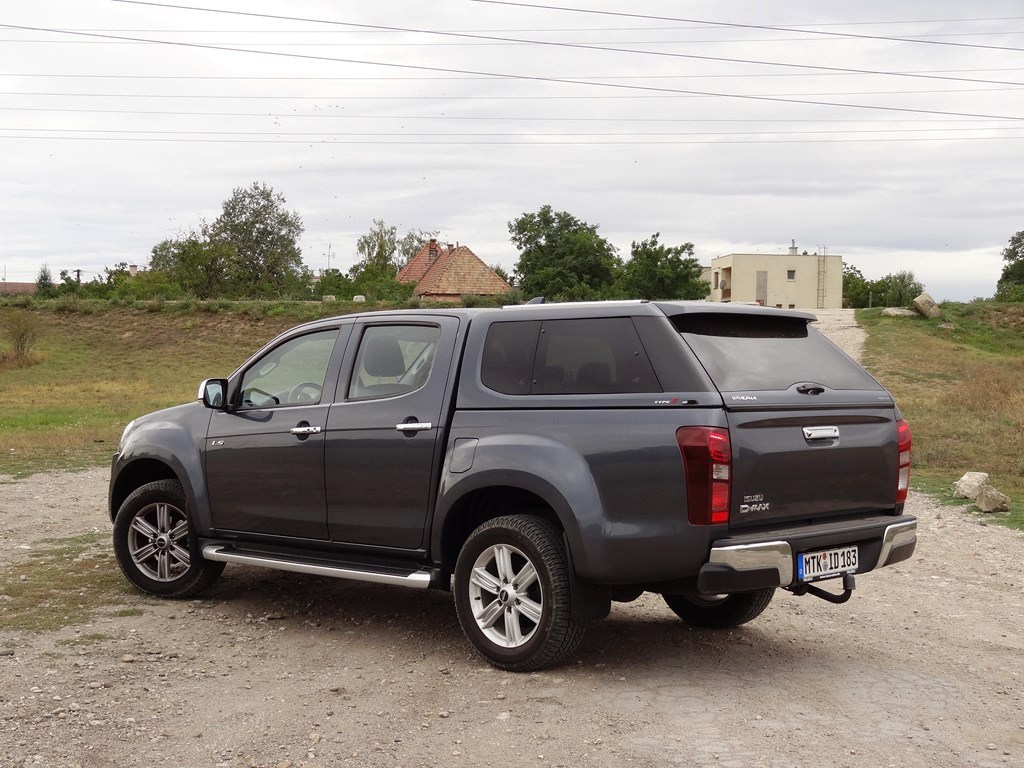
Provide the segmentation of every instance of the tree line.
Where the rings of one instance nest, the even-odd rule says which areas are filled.
[[[359,293],[374,301],[408,301],[415,286],[397,281],[397,272],[438,232],[412,229],[400,236],[396,227],[375,219],[371,230],[357,239],[355,264],[348,270],[325,268],[316,276],[304,265],[298,243],[304,230],[300,214],[288,209],[284,195],[257,181],[250,186],[235,189],[216,218],[154,245],[147,269],[133,273],[125,261],[106,268],[91,281],[83,282],[70,270],[62,270],[55,281],[47,265],[41,266],[36,283],[40,297],[73,295],[91,298],[307,299],[330,295],[348,298]],[[672,246],[659,242],[659,233],[632,243],[628,261],[621,258],[616,247],[598,233],[598,227],[546,205],[534,213],[525,213],[508,223],[510,238],[521,253],[512,274],[493,264],[496,274],[526,296],[542,295],[554,300],[630,298],[703,298],[709,291],[690,242]]]
[[[298,212],[288,210],[285,197],[261,182],[234,189],[217,218],[154,245],[147,269],[132,275],[126,262],[118,263],[87,283],[63,269],[55,281],[47,265],[42,266],[36,281],[39,296],[74,295],[93,298],[310,299],[332,294],[344,299],[360,293],[372,301],[409,301],[414,285],[396,280],[399,270],[438,232],[412,229],[400,236],[396,227],[379,220],[356,242],[356,261],[348,271],[328,267],[315,277],[303,261],[298,243],[305,228]],[[631,243],[627,259],[599,231],[599,227],[545,204],[535,212],[526,212],[507,223],[510,240],[520,253],[511,276],[497,264],[491,267],[517,291],[517,297],[544,296],[551,300],[589,300],[631,298],[662,299],[703,299],[711,292],[690,242],[670,246],[660,241],[660,232]],[[843,294],[846,306],[908,306],[924,289],[911,272],[897,272],[871,282],[856,266],[844,265]],[[996,299],[1024,302],[1024,233],[1015,233],[1002,255],[1007,264],[997,286]]]

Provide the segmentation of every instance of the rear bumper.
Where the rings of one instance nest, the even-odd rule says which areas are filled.
[[[856,573],[863,573],[907,559],[912,555],[916,545],[917,518],[905,515],[898,517],[885,516],[856,521],[796,529],[787,529],[734,536],[717,541],[711,549],[708,561],[699,571],[697,583],[698,591],[704,594],[718,594],[788,586],[794,583],[795,561],[797,555],[804,552],[856,544],[860,549],[860,564]]]

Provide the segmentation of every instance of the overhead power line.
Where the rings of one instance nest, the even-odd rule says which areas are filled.
[[[791,123],[808,124],[807,118],[761,118],[753,121],[749,118],[592,117],[506,116],[413,115],[375,114],[366,115],[342,113],[302,113],[194,111],[37,107],[14,107],[0,105],[0,111],[55,113],[70,113],[204,117],[251,117],[277,119],[356,120],[392,120],[415,121],[439,120],[447,122],[458,121],[547,122],[669,123]],[[978,123],[976,119],[850,119],[818,118],[813,123],[858,124],[915,124]],[[1008,122],[996,119],[990,122]]]
[[[285,136],[371,138],[384,137],[415,138],[498,137],[531,139],[535,138],[650,137],[707,136],[754,136],[856,134],[983,132],[996,130],[1005,131],[1022,131],[1024,126],[952,128],[884,128],[862,129],[822,129],[725,131],[575,132],[526,131],[510,132],[462,132],[380,131],[364,132],[287,131],[199,130],[147,129],[54,128],[31,126],[27,127],[0,127],[0,132],[63,134],[73,133],[87,134],[160,135],[193,136]],[[1017,138],[1013,136],[991,136],[982,138]]]
[[[150,39],[133,38],[144,42],[188,48],[195,48],[272,56],[352,63],[363,65],[429,72],[441,72],[449,74],[498,76],[525,82],[556,83],[659,93],[675,93],[768,102],[821,106],[837,106],[841,108],[951,117],[961,117],[1003,120],[1024,120],[1024,117],[938,110],[928,110],[909,108],[905,106],[884,106],[877,104],[862,104],[839,101],[818,101],[809,99],[689,90],[622,83],[591,82],[564,78],[543,77],[538,75],[519,75],[444,67],[429,67],[391,61],[377,61],[329,56],[317,56],[307,53],[290,53],[283,51],[266,51],[254,49]],[[0,28],[15,29],[28,29],[65,35],[86,35],[105,38],[111,36],[46,28],[5,25],[0,24]],[[986,81],[990,84],[1007,85],[1024,85],[1020,83]],[[948,78],[955,81],[964,79]]]
[[[132,38],[141,41],[178,47],[236,52],[279,57],[348,63],[455,74],[467,74],[505,77],[509,80],[568,84],[657,93],[671,93],[710,96],[750,101],[849,108],[879,111],[993,119],[1024,120],[1024,117],[903,107],[899,107],[752,95],[678,89],[632,84],[585,81],[571,79],[471,70],[457,68],[419,65],[391,62],[383,62],[345,58],[221,46],[152,39]],[[59,29],[0,24],[0,28],[32,29],[60,34],[83,35],[102,37],[112,37],[93,33],[71,32]],[[1002,85],[1024,85],[1020,83],[996,81],[973,81],[967,82],[985,82]],[[961,78],[930,78],[935,79],[966,80]],[[122,3],[129,0],[115,0]]]
[[[817,144],[898,142],[905,143],[969,142],[1006,140],[1013,141],[1022,140],[1024,136],[974,137],[840,139],[717,140],[595,141],[573,142],[532,139],[525,135],[522,141],[464,140],[453,141],[391,140],[372,139],[355,141],[349,140],[272,139],[194,138],[32,135],[12,135],[3,136],[5,140],[40,140],[114,142],[239,144],[300,144],[310,146],[373,145],[457,146],[472,145],[539,146],[625,146],[757,144]]]
[[[542,100],[619,100],[709,98],[716,95],[682,93],[627,95],[463,95],[456,94],[424,95],[302,94],[202,94],[132,93],[13,91],[0,91],[1,96],[19,95],[29,97],[119,98],[132,99],[138,98],[218,100],[277,100],[328,101],[335,100],[358,101],[363,100],[386,101],[519,101]],[[911,95],[964,93],[977,94],[1022,90],[1023,85],[1000,88],[941,89],[826,92],[774,93],[758,94],[762,98],[820,96]]]
[[[578,8],[520,2],[509,0],[470,0],[477,3],[598,15],[707,25],[711,26],[770,31],[779,31],[807,35],[820,35],[829,37],[931,45],[949,46],[993,50],[1023,52],[1024,48],[1004,46],[996,46],[909,37],[898,37],[827,31],[787,26],[778,26],[705,20]],[[114,0],[118,2],[132,2],[136,0]]]
[[[297,21],[349,27],[373,29],[448,37],[454,37],[507,42],[528,43],[533,45],[663,57],[793,68],[805,70],[839,72],[892,77],[906,77],[947,80],[1000,85],[1021,85],[1021,83],[907,73],[903,72],[793,63],[762,60],[645,50],[559,41],[549,41],[462,33],[385,25],[374,25],[351,22],[218,9],[138,0],[113,0],[120,3],[267,19],[278,21]],[[170,44],[204,46],[205,44],[163,41]],[[266,51],[267,54],[290,55],[282,53]],[[106,35],[91,35],[99,37],[115,37]],[[63,30],[64,34],[75,34]]]
[[[0,77],[155,80],[212,80],[235,81],[452,81],[492,81],[508,80],[507,76],[373,76],[265,75],[142,75],[118,73],[114,74],[15,72],[0,72]],[[565,79],[584,80],[661,80],[684,79],[734,79],[745,80],[763,78],[853,77],[859,73],[759,73],[745,72],[736,74],[687,74],[558,76]],[[998,68],[918,70],[904,72],[908,74],[1023,71],[1024,67],[1004,67]]]

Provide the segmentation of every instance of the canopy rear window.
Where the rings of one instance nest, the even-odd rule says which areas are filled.
[[[867,372],[814,329],[809,328],[805,318],[759,314],[688,313],[672,317],[672,322],[700,361],[719,390],[723,392],[762,391],[781,391],[803,382],[813,382],[835,390],[883,390]]]

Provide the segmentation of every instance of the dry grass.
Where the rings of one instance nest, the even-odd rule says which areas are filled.
[[[994,485],[1017,501],[1009,522],[1024,528],[1024,332],[1024,307],[981,302],[968,305],[944,305],[945,322],[952,322],[954,329],[939,328],[940,321],[882,317],[878,311],[863,311],[857,316],[870,332],[864,363],[895,396],[914,436],[914,473],[931,485],[950,485],[966,471],[988,471]]]
[[[294,318],[283,316],[253,318],[243,314],[178,314],[152,313],[139,309],[102,307],[86,313],[0,307],[0,322],[11,312],[31,314],[39,330],[37,363],[0,371],[0,474],[20,474],[47,469],[89,465],[107,461],[114,451],[123,426],[135,416],[193,399],[200,379],[228,374],[252,352],[282,330],[294,324]]]
[[[107,534],[91,534],[65,539],[41,542],[25,562],[4,568],[0,573],[0,617],[5,628],[17,630],[45,631],[86,621],[96,610],[104,606],[122,603],[133,594],[115,564]]]

